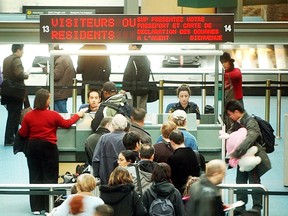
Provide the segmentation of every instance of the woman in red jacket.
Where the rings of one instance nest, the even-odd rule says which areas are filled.
[[[80,111],[69,119],[64,119],[60,114],[55,111],[48,110],[50,103],[50,95],[48,90],[41,89],[36,92],[34,103],[34,109],[26,114],[23,120],[19,133],[20,137],[26,137],[29,139],[27,151],[24,153],[26,154],[29,172],[29,184],[42,184],[46,183],[54,184],[58,184],[59,156],[57,145],[57,138],[56,134],[58,127],[68,128],[76,122],[79,118],[83,116],[86,110],[84,109]],[[48,200],[48,196],[30,195],[30,206],[32,211],[35,215],[40,214],[41,210],[49,211]]]

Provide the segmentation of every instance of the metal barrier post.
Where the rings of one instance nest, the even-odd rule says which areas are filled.
[[[162,114],[163,112],[163,105],[164,91],[163,87],[164,85],[164,80],[159,80],[159,88],[160,86],[159,95],[159,114]]]
[[[85,104],[89,102],[88,101],[87,95],[89,90],[89,84],[85,84],[85,92],[84,96],[85,100],[84,98]]]
[[[277,90],[277,110],[276,123],[277,121],[276,128],[276,138],[281,138],[281,133],[280,135],[281,127],[281,87],[280,89],[281,85],[279,82],[278,86],[279,88]],[[277,76],[277,79],[280,83],[281,81],[281,76],[280,72]]]
[[[51,212],[54,207],[54,195],[52,194],[50,195],[49,196],[49,212]],[[50,186],[49,191],[52,192],[53,190],[52,186],[51,188]]]
[[[76,113],[77,107],[77,79],[75,78],[73,78],[73,85],[74,89],[73,87],[72,100],[72,113]]]
[[[271,85],[271,81],[272,80],[268,79],[266,81],[266,89],[265,104],[265,120],[269,122],[270,120],[270,101],[271,91],[270,89]]]
[[[202,77],[203,87],[201,91],[202,93],[202,113],[205,113],[206,99],[206,74],[202,74]]]
[[[234,189],[233,188],[229,188],[228,191],[228,203],[234,203]],[[229,216],[234,216],[234,209],[231,209],[229,212]]]

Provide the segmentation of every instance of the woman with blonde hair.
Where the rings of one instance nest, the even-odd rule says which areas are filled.
[[[103,200],[99,197],[95,197],[92,192],[96,187],[97,183],[96,180],[93,175],[86,173],[80,175],[77,179],[76,187],[77,189],[77,193],[70,196],[59,206],[52,211],[49,215],[52,216],[64,216],[68,215],[87,216],[93,216],[94,214],[95,208],[100,205],[104,204]]]
[[[101,195],[100,196],[106,204],[111,205],[114,210],[114,216],[144,216],[148,214],[142,203],[142,200],[134,189],[132,178],[129,172],[124,167],[118,166],[114,170],[110,175],[108,185],[101,185],[100,188]]]

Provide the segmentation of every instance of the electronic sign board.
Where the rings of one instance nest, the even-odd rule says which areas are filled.
[[[208,15],[40,15],[40,42],[43,43],[217,43],[234,42],[234,14],[210,14]]]

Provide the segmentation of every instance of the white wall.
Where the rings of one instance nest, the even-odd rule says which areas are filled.
[[[5,13],[21,13],[22,11],[22,6],[124,6],[124,0],[60,0],[62,1],[56,0],[0,0],[0,12]]]

